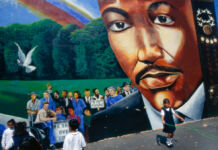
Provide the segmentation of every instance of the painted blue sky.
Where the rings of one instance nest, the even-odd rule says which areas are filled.
[[[0,26],[5,26],[9,24],[15,23],[22,23],[26,24],[31,23],[40,19],[29,10],[20,4],[16,2],[18,1],[12,0],[0,0]]]
[[[9,24],[16,23],[22,23],[26,24],[31,23],[40,19],[41,19],[32,12],[26,7],[17,2],[17,0],[0,0],[0,15],[1,13],[0,20],[0,26],[5,26]],[[100,13],[98,7],[97,0],[55,0],[58,1],[65,1],[69,3],[73,4],[87,13],[94,18],[96,18],[100,16]],[[218,0],[214,0],[216,11],[217,21],[218,19]],[[47,1],[51,1],[53,0],[49,0]]]
[[[89,14],[94,18],[100,17],[100,13],[97,0],[63,0],[67,2],[75,5],[81,9]]]
[[[26,24],[31,23],[40,19],[42,19],[40,15],[40,18],[31,11],[33,10],[30,10],[26,7],[24,6],[16,0],[0,0],[0,15],[1,13],[0,20],[0,26],[5,26],[14,23],[22,23]],[[74,10],[70,7],[63,3],[63,1],[65,1],[75,6],[84,11],[88,14],[93,18],[95,18],[100,17],[100,13],[98,7],[97,0],[45,0],[53,5],[59,5],[55,7],[57,7],[71,14]],[[89,20],[83,17],[79,12],[75,13],[77,11],[75,11],[73,15],[75,17],[82,22],[86,24],[87,22],[88,24]]]

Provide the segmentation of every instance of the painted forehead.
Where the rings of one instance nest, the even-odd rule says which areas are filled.
[[[191,0],[98,0],[99,4],[99,5],[101,9],[108,5],[118,2],[123,3],[121,2],[130,3],[135,1],[142,2],[157,3],[168,3],[173,5],[174,6],[180,7],[186,3],[187,2]]]
[[[107,5],[110,4],[117,2],[117,0],[98,0],[99,6],[102,7]]]

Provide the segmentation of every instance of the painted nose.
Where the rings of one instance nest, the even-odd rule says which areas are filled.
[[[145,62],[153,64],[155,61],[163,57],[163,52],[161,48],[158,45],[157,40],[158,42],[158,37],[156,36],[154,32],[153,33],[151,28],[150,31],[149,31],[145,29],[141,30],[140,31],[139,37],[140,45],[140,49],[138,51],[138,60],[142,62]]]

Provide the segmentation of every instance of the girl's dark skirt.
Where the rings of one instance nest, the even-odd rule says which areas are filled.
[[[175,124],[169,125],[165,124],[163,130],[163,132],[167,133],[171,133],[175,132],[176,128],[175,129]]]

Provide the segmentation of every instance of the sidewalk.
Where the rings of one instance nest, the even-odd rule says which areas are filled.
[[[174,140],[174,146],[170,148],[167,147],[164,143],[165,138],[166,134],[163,133],[162,130],[150,131],[145,131],[137,134],[133,134],[120,137],[113,138],[107,139],[93,143],[88,144],[85,150],[166,150],[170,149],[177,150],[218,150],[218,117],[214,118],[210,118],[199,121],[184,124],[177,126],[177,129],[175,133]]]

